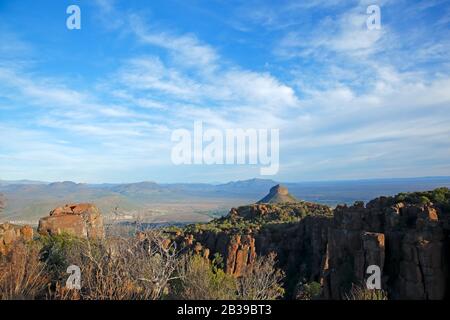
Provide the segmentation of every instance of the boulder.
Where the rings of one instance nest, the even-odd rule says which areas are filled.
[[[33,229],[29,226],[21,226],[15,225],[8,223],[0,224],[0,255],[4,255],[8,253],[15,242],[20,241],[31,241],[33,238]]]
[[[38,232],[43,235],[58,235],[64,233],[72,234],[79,237],[93,239],[103,239],[105,235],[102,216],[98,208],[92,204],[82,203],[84,204],[72,204],[57,208],[50,212],[49,216],[40,219],[38,228]]]

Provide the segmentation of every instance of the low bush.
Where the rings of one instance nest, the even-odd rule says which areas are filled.
[[[352,285],[352,287],[350,291],[346,296],[346,300],[388,300],[388,298],[387,294],[384,290],[370,289],[365,288],[364,286]]]
[[[20,300],[41,299],[45,298],[47,287],[50,281],[49,275],[46,271],[46,265],[42,262],[40,253],[41,247],[36,243],[25,243],[17,242],[7,256],[0,256],[0,300]]]
[[[285,275],[275,267],[276,261],[274,254],[256,258],[251,267],[244,268],[242,275],[238,278],[224,272],[224,262],[221,256],[216,254],[212,260],[199,255],[177,249],[174,242],[170,242],[161,231],[148,231],[144,235],[140,234],[139,238],[108,238],[104,240],[93,240],[81,239],[68,235],[42,237],[29,243],[17,243],[8,255],[0,257],[0,299],[117,300],[190,299],[209,299],[222,300],[251,299],[255,300],[276,299],[283,296],[282,281]],[[67,288],[66,283],[70,275],[66,269],[74,264],[81,270],[81,290]]]
[[[274,300],[284,296],[284,290],[282,284],[284,277],[284,273],[275,267],[276,261],[276,253],[270,253],[269,255],[261,257],[257,257],[252,267],[245,270],[242,276],[237,279],[238,283],[238,299],[247,300]]]
[[[313,281],[311,282],[303,282],[299,283],[296,294],[296,299],[301,300],[312,300],[320,298],[321,294],[321,289],[322,291],[321,284],[318,282]]]
[[[183,258],[178,270],[177,277],[177,281],[174,281],[174,291],[172,295],[172,299],[192,300],[232,300],[236,299],[236,284],[235,280],[232,276],[225,273],[221,268],[217,267],[208,259],[198,255],[186,255]]]

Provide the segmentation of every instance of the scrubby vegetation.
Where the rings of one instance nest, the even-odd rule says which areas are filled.
[[[220,257],[216,256],[211,263],[209,260],[197,255],[193,255],[185,256],[179,269],[178,276],[178,280],[174,289],[174,297],[182,299],[233,300],[272,300],[283,297],[284,291],[281,284],[284,277],[283,272],[275,268],[275,254],[269,254],[268,256],[257,258],[252,268],[245,271],[241,277],[236,278],[224,272]]]
[[[80,267],[82,275],[82,289],[76,293],[80,299],[111,300],[138,300],[142,299],[151,300],[163,298],[170,279],[177,266],[177,256],[172,247],[164,247],[162,238],[155,236],[151,236],[149,241],[143,242],[133,238],[125,238],[109,239],[101,241],[93,241],[73,239],[60,241],[59,237],[51,237],[50,245],[44,246],[43,251],[48,266],[51,271],[56,270],[52,278],[56,281],[52,298],[63,299],[70,299],[74,297],[73,292],[63,289],[67,278],[66,268],[70,265],[75,265]],[[61,247],[61,243],[66,245]]]
[[[46,293],[47,287],[50,282],[50,276],[46,269],[46,264],[42,261],[40,252],[41,248],[37,243],[28,244],[22,243],[18,243],[14,247],[10,254],[4,257],[0,256],[0,300],[12,300],[35,299],[44,298]]]
[[[358,286],[356,285],[352,285],[352,287],[349,293],[346,297],[346,300],[388,300],[388,298],[387,294],[384,290],[378,289],[380,290],[371,290],[366,288],[362,285]]]
[[[244,270],[243,276],[238,278],[238,298],[245,300],[271,300],[284,296],[284,290],[282,287],[282,281],[284,277],[284,273],[274,267],[276,260],[276,256],[273,252],[268,255],[261,258],[257,258],[251,269]]]
[[[216,233],[223,232],[238,233],[259,230],[262,226],[267,227],[271,225],[291,223],[295,223],[303,219],[308,216],[332,216],[332,210],[328,206],[301,201],[293,203],[263,204],[257,204],[239,207],[238,209],[232,209],[230,213],[226,216],[221,218],[215,219],[208,223],[196,224],[190,225],[184,228],[182,232],[194,234],[206,231]]]
[[[224,299],[229,300],[236,297],[236,283],[234,278],[230,275],[226,274],[216,260],[210,261],[203,257],[196,255],[186,255],[182,260],[178,272],[178,281],[175,282],[173,298],[201,300],[201,299],[210,300],[215,300]]]
[[[405,202],[413,204],[427,204],[432,203],[442,209],[446,211],[450,211],[450,189],[445,187],[441,187],[431,191],[416,192],[410,193],[401,193],[395,196],[394,199],[395,202]]]
[[[86,240],[67,235],[41,237],[29,243],[17,242],[8,255],[0,257],[0,299],[64,299],[100,300],[211,299],[277,299],[283,295],[282,283],[283,273],[275,267],[275,256],[258,257],[253,269],[248,271],[239,278],[234,277],[224,272],[222,258],[217,255],[212,260],[188,251],[179,251],[173,242],[169,242],[162,232],[153,230],[146,232],[144,238],[111,238],[104,240]],[[81,290],[70,289],[65,286],[69,275],[66,269],[71,265],[77,265],[81,271]]]
[[[299,283],[297,287],[295,298],[299,300],[312,300],[317,299],[320,297],[322,288],[320,283],[315,281],[309,282],[307,282],[304,280],[300,282]]]
[[[109,238],[102,240],[87,240],[68,235],[40,236],[29,242],[16,242],[6,255],[0,255],[0,299],[79,299],[83,300],[170,299],[228,299],[233,300],[248,299],[261,300],[287,297],[305,300],[318,299],[322,296],[322,287],[317,278],[302,277],[309,273],[309,247],[297,248],[302,255],[301,263],[295,262],[293,271],[285,267],[289,255],[282,256],[283,250],[278,250],[279,260],[273,252],[265,256],[256,256],[250,267],[242,268],[238,276],[226,273],[223,259],[217,252],[211,259],[201,251],[208,248],[197,243],[196,236],[210,236],[209,232],[228,234],[223,239],[234,239],[229,235],[262,235],[272,243],[282,244],[289,249],[289,239],[302,230],[296,228],[298,221],[308,222],[317,220],[310,216],[326,221],[333,215],[330,207],[304,202],[274,204],[256,204],[233,209],[228,216],[216,219],[208,223],[190,225],[183,228],[175,227],[139,232],[139,236],[129,236],[129,229],[109,233]],[[399,194],[395,196],[381,198],[383,205],[391,205],[401,202],[420,205],[433,204],[445,212],[450,212],[450,189],[439,188],[432,191]],[[386,300],[386,291],[366,289],[362,286],[355,286],[352,277],[352,268],[348,268],[348,294],[346,298],[352,300]],[[67,267],[77,265],[81,271],[81,290],[66,288],[68,276]],[[344,278],[347,263],[342,263],[340,267]],[[277,267],[278,261],[285,269],[287,276]],[[189,239],[190,245],[181,245]],[[187,240],[186,235],[195,235]]]

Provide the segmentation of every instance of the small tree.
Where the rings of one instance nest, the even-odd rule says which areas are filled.
[[[311,282],[307,282],[304,280],[297,285],[296,298],[296,299],[301,300],[311,300],[320,298],[322,287],[321,289],[321,284],[318,282],[313,281]]]
[[[173,298],[184,300],[232,300],[236,299],[236,280],[232,276],[225,273],[214,261],[210,262],[207,258],[197,255],[188,254],[182,257],[182,262],[179,266],[178,273],[179,277],[178,281],[174,282],[174,289]]]
[[[261,257],[257,257],[251,269],[249,267],[238,280],[238,298],[245,300],[273,300],[282,297],[284,294],[284,290],[282,286],[282,282],[284,278],[284,273],[275,267],[276,261],[276,254],[272,252],[269,255]]]
[[[121,238],[101,240],[102,241],[86,240],[78,241],[75,245],[63,251],[64,259],[48,259],[48,261],[60,261],[67,262],[62,271],[66,268],[68,264],[73,264],[81,268],[81,289],[76,296],[64,289],[64,282],[58,283],[52,299],[70,299],[79,298],[85,300],[152,300],[161,299],[165,295],[170,281],[179,261],[178,252],[174,244],[169,242],[158,230],[152,230],[145,233],[144,239],[127,239]],[[62,250],[48,250],[60,255]]]

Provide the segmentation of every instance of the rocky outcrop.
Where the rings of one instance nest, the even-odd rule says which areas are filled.
[[[66,233],[85,238],[96,239],[101,239],[105,236],[102,216],[98,208],[92,204],[74,204],[72,205],[66,205],[53,210],[48,217],[41,218],[39,222],[38,232],[43,235],[56,235]]]
[[[398,197],[381,197],[367,203],[357,202],[351,206],[337,206],[331,215],[319,205],[304,204],[300,209],[297,204],[258,204],[232,209],[227,217],[218,220],[212,224],[213,230],[200,230],[185,236],[187,246],[199,243],[204,247],[210,249],[212,255],[219,252],[225,259],[225,266],[227,273],[239,276],[244,268],[249,268],[257,255],[264,255],[274,251],[277,255],[278,264],[287,274],[287,292],[293,295],[293,289],[299,281],[305,283],[314,281],[321,284],[323,299],[345,299],[353,284],[364,287],[368,276],[367,268],[372,265],[379,266],[381,273],[381,286],[390,299],[444,299],[450,295],[449,259],[450,255],[450,210],[445,201],[443,205],[434,204],[419,193],[419,200],[402,200]],[[229,225],[234,227],[221,227]]]
[[[197,254],[207,257],[212,257],[218,252],[224,259],[224,268],[227,273],[236,277],[239,277],[246,269],[251,267],[256,257],[255,242],[255,238],[250,234],[235,234],[223,233],[217,234],[213,232],[201,232],[194,235],[193,234],[189,234],[183,238],[183,244],[186,248],[190,248]]]
[[[8,223],[0,224],[0,255],[6,255],[14,244],[19,241],[31,241],[33,238],[33,229],[29,226],[19,226]]]
[[[270,190],[269,194],[259,201],[256,203],[289,203],[298,202],[298,200],[290,194],[289,193],[287,188],[283,186],[279,185],[273,186]]]
[[[389,294],[390,298],[397,299],[443,299],[448,289],[448,232],[439,220],[440,210],[431,204],[408,204],[401,202],[390,206],[383,197],[372,201],[365,206],[359,202],[351,207],[341,206],[336,208],[333,224],[328,233],[328,243],[327,258],[329,262],[328,268],[323,270],[326,281],[324,293],[325,297],[335,299],[343,298],[352,283],[365,284],[366,272],[368,265],[378,265],[382,272],[382,286]]]
[[[230,237],[226,250],[226,268],[225,270],[228,274],[232,274],[237,277],[241,276],[246,269],[251,267],[256,257],[255,244],[255,239],[250,235],[234,235]]]
[[[265,255],[271,252],[276,252],[279,263],[295,277],[298,277],[298,268],[299,264],[307,272],[312,273],[311,267],[307,264],[311,263],[314,267],[315,276],[319,277],[326,246],[327,226],[331,218],[331,209],[323,205],[304,202],[300,202],[293,204],[256,204],[232,209],[227,217],[222,220],[232,225],[232,229],[224,229],[218,233],[216,229],[208,230],[200,230],[177,235],[178,239],[185,247],[193,248],[199,243],[210,250],[212,257],[218,252],[224,259],[224,268],[227,273],[239,277],[245,269],[251,268],[257,255]],[[258,224],[262,221],[283,221],[287,223]],[[311,256],[310,260],[302,259],[307,256]],[[234,228],[242,224],[241,230]],[[297,219],[300,223],[291,223]],[[248,221],[254,222],[247,226]]]
[[[306,216],[332,216],[332,211],[329,207],[319,204],[307,202],[294,202],[296,203],[264,204],[260,203],[244,206],[237,208],[232,208],[227,218],[234,224],[243,221],[254,221],[260,224],[271,221],[290,222],[297,220],[299,221]]]

